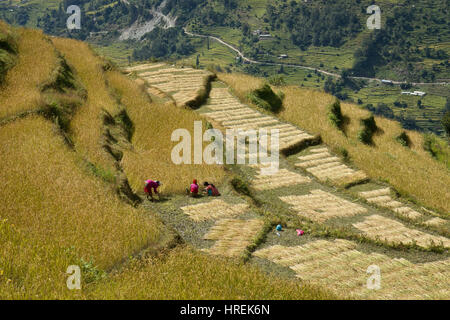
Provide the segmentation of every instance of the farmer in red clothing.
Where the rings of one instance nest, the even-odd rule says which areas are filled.
[[[151,197],[150,201],[151,201],[155,200],[153,198],[152,190],[153,188],[154,193],[159,195],[157,189],[161,184],[161,182],[157,180],[153,181],[154,180],[146,180],[144,190],[147,195],[147,198]]]

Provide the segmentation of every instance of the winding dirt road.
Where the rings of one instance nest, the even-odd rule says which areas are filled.
[[[188,31],[184,27],[184,32],[189,36],[205,38],[209,38],[214,40],[222,44],[238,54],[242,59],[244,61],[248,63],[255,64],[263,65],[280,66],[290,67],[304,69],[319,72],[326,75],[337,78],[341,78],[341,75],[323,70],[316,68],[295,64],[280,63],[268,62],[257,61],[246,57],[239,49],[217,37],[208,35],[204,35],[193,33]],[[364,77],[350,76],[349,79],[355,79],[371,81],[382,82],[382,80],[387,80],[392,82],[392,84],[400,85],[401,84],[405,84],[408,82],[402,81],[397,81],[385,79],[374,78]],[[414,86],[421,85],[448,85],[450,82],[436,82],[432,83],[414,82],[416,83],[410,83]]]

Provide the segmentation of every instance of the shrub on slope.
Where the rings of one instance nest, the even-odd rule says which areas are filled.
[[[264,84],[262,87],[255,90],[249,93],[248,97],[250,101],[251,101],[258,106],[269,111],[276,113],[280,111],[283,107],[283,103],[281,97],[275,93],[272,89],[268,84]]]
[[[15,61],[15,56],[17,52],[17,43],[13,32],[9,26],[0,20],[0,85],[2,85],[4,80],[6,76],[7,71],[14,65]]]

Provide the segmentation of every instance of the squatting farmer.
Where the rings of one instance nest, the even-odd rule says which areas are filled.
[[[153,188],[153,192],[159,196],[159,194],[157,190],[158,188],[161,184],[161,182],[157,180],[153,181],[154,180],[146,180],[144,190],[146,194],[148,199],[153,202],[154,200],[152,190]]]

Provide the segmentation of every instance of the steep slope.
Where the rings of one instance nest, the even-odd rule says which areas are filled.
[[[256,264],[267,271],[277,273],[293,271],[295,276],[316,285],[325,285],[338,294],[344,294],[356,298],[379,299],[445,299],[449,296],[447,276],[449,239],[449,221],[445,211],[437,221],[436,214],[392,194],[385,184],[372,178],[369,184],[363,171],[358,171],[347,162],[331,152],[325,145],[311,147],[305,144],[301,152],[280,160],[280,170],[271,176],[263,173],[266,164],[229,165],[229,170],[235,174],[232,184],[237,190],[241,190],[247,206],[224,187],[221,200],[201,199],[176,199],[178,205],[173,207],[157,204],[151,206],[165,212],[160,216],[189,242],[211,254],[229,257],[239,257]],[[279,120],[272,114],[261,115],[261,109],[241,102],[232,94],[224,83],[213,82],[209,100],[197,110],[218,129],[261,129],[274,127],[287,128],[286,138],[301,130],[290,124],[277,124]],[[247,92],[260,86],[257,79],[239,75],[218,75],[233,85],[235,91],[248,103]],[[365,285],[369,265],[377,265],[391,282],[383,282],[383,291],[374,291]],[[320,122],[324,129],[317,133],[329,134],[326,130],[338,130],[330,124],[333,129],[327,129],[317,110],[323,106],[319,102],[314,109],[316,119],[311,115],[309,121]],[[342,184],[346,189],[332,187],[338,180],[359,175],[358,180]],[[415,286],[406,275],[413,271],[421,285]],[[308,235],[301,237],[293,235],[302,228]],[[280,222],[284,231],[270,232]],[[169,96],[174,88],[160,88]],[[258,156],[249,152],[248,160]],[[341,265],[352,265],[351,269],[343,269]],[[350,112],[345,107],[344,115],[349,116]],[[268,265],[267,261],[273,262],[276,266]],[[440,192],[444,198],[448,198],[447,194]],[[350,130],[345,130],[348,139]]]
[[[21,108],[2,108],[8,116],[0,122],[1,177],[4,187],[0,193],[0,297],[7,299],[48,299],[163,298],[265,298],[320,299],[336,297],[323,290],[296,282],[274,279],[254,268],[223,259],[208,257],[203,253],[181,244],[179,238],[170,227],[163,225],[154,210],[144,206],[137,206],[139,198],[129,205],[133,192],[129,190],[125,197],[118,197],[128,180],[120,162],[123,151],[143,148],[137,142],[145,143],[153,158],[158,161],[159,147],[167,143],[167,135],[148,137],[145,132],[149,126],[153,131],[158,127],[153,118],[138,118],[144,114],[138,110],[141,102],[152,115],[164,120],[168,110],[173,109],[173,117],[181,118],[175,126],[200,118],[169,104],[158,106],[151,102],[138,84],[125,78],[109,64],[99,58],[83,43],[69,39],[47,38],[42,33],[30,30],[20,30],[18,56],[28,57],[30,48],[41,48],[44,60],[34,60],[36,75],[21,74],[22,82],[8,81],[0,90],[6,100],[16,88],[18,100],[26,101],[28,91],[19,91],[22,87],[30,88],[30,95],[42,100],[42,105],[31,99]],[[72,264],[81,268],[82,290],[68,290],[66,270]],[[185,182],[180,180],[180,171],[170,169],[158,174],[178,184],[178,193]],[[23,65],[19,63],[8,71],[5,79],[16,79]],[[220,179],[222,167],[211,169],[199,168],[199,172],[211,172]],[[129,108],[136,123],[130,123],[127,114]],[[170,271],[171,281],[165,281],[163,275]],[[133,127],[139,138],[133,141]],[[145,178],[157,173],[145,171]],[[142,188],[142,180],[136,183],[136,189]]]
[[[16,65],[8,72],[4,81],[5,83],[0,95],[0,118],[4,118],[18,113],[30,110],[41,104],[41,90],[40,86],[51,79],[52,73],[57,67],[59,62],[52,45],[41,31],[24,29],[17,30],[19,38],[17,46],[18,53],[18,59]],[[40,63],[36,64],[36,45],[43,49],[40,58]],[[29,73],[29,81],[23,81],[23,74]]]

